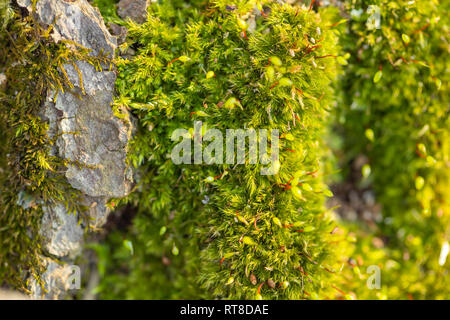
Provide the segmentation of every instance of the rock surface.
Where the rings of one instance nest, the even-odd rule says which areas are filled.
[[[30,289],[32,293],[31,296],[32,299],[52,299],[54,300],[62,298],[69,292],[72,290],[74,291],[80,288],[80,282],[81,280],[79,270],[80,270],[77,266],[73,266],[67,263],[59,263],[55,260],[48,258],[42,257],[43,263],[47,271],[41,275],[42,284],[39,284],[36,280],[31,281]]]
[[[131,123],[119,119],[114,116],[111,106],[113,99],[113,91],[116,75],[111,71],[96,72],[92,65],[78,60],[77,65],[82,74],[83,82],[86,95],[82,94],[77,71],[72,65],[66,65],[65,69],[69,79],[75,87],[75,95],[71,93],[59,94],[54,102],[50,96],[44,110],[44,115],[49,121],[50,138],[58,133],[57,146],[59,156],[75,163],[74,165],[69,165],[66,174],[67,179],[73,187],[92,197],[102,197],[117,198],[122,197],[130,192],[132,185],[132,178],[126,162],[127,143],[131,135]],[[82,100],[78,96],[82,96]]]
[[[133,184],[133,174],[126,161],[128,144],[132,134],[132,122],[115,117],[112,108],[114,85],[117,76],[105,66],[103,71],[99,71],[93,66],[83,61],[77,61],[76,65],[81,73],[82,85],[78,71],[73,65],[65,64],[64,68],[70,81],[74,85],[73,89],[58,93],[50,91],[41,112],[42,118],[49,123],[48,136],[57,140],[52,152],[68,162],[65,176],[72,187],[80,191],[83,195],[82,205],[88,208],[83,214],[94,220],[89,224],[95,229],[103,225],[109,212],[106,204],[109,199],[127,196],[131,191]],[[37,21],[44,25],[53,25],[52,37],[56,41],[69,40],[92,50],[91,54],[107,53],[113,58],[116,47],[116,40],[108,31],[97,9],[92,7],[86,0],[38,0],[34,14]],[[49,254],[70,263],[81,251],[83,240],[83,226],[79,224],[80,215],[69,214],[64,204],[43,206],[44,214],[42,221],[41,233],[44,237],[44,245]],[[47,293],[35,281],[31,281],[32,296],[36,298],[56,299],[64,297],[67,288],[60,279],[66,273],[65,266],[49,260],[44,280],[52,282],[45,284]],[[32,8],[30,0],[18,0],[17,3],[31,12]]]
[[[44,25],[53,25],[53,30],[52,37],[57,42],[61,40],[71,40],[85,47],[93,50],[93,54],[96,55],[102,50],[113,54],[116,47],[116,39],[109,34],[100,13],[98,9],[93,7],[85,0],[39,0],[36,4],[36,9],[35,14],[38,18],[39,22]],[[25,7],[30,13],[32,9],[31,0],[16,0],[20,7]]]
[[[123,26],[121,26],[112,22],[109,22],[108,27],[109,25],[109,29],[113,35],[117,38],[117,41],[119,46],[125,42],[127,34],[127,28]]]
[[[42,207],[45,213],[42,219],[41,233],[44,237],[45,241],[45,246],[49,253],[53,255],[62,257],[75,258],[76,255],[80,253],[83,239],[83,228],[78,224],[78,220],[76,216],[72,214],[68,214],[64,204],[57,204],[52,206]]]
[[[129,18],[137,23],[143,23],[146,21],[147,13],[147,8],[149,4],[150,0],[122,0],[117,4],[118,10],[118,15],[123,19]]]

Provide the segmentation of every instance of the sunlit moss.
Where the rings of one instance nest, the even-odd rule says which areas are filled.
[[[148,21],[141,25],[127,22],[128,38],[122,49],[133,48],[137,54],[129,60],[118,58],[117,104],[128,107],[139,120],[139,131],[134,142],[130,160],[139,169],[140,183],[136,193],[128,200],[139,210],[127,235],[113,233],[105,245],[97,247],[105,276],[99,288],[101,298],[202,298],[292,299],[316,297],[320,287],[326,286],[327,267],[330,262],[327,234],[334,228],[322,203],[329,192],[322,181],[321,136],[332,93],[329,85],[336,75],[336,43],[334,33],[328,29],[330,23],[308,7],[294,7],[267,1],[242,1],[232,6],[226,1],[200,2],[197,10],[192,2],[162,1],[160,5],[152,4]],[[178,128],[193,128],[193,120],[201,120],[210,128],[279,128],[282,134],[280,172],[273,176],[260,176],[260,165],[174,165],[168,156],[175,143],[170,140],[171,132]]]

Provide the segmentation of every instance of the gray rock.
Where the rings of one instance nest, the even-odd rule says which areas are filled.
[[[105,197],[98,197],[96,198],[92,197],[86,196],[83,203],[88,209],[87,214],[91,220],[89,223],[90,228],[96,230],[103,226],[107,222],[107,218],[110,212],[110,210],[106,205],[109,199]]]
[[[145,23],[147,16],[147,9],[150,2],[149,0],[122,0],[117,4],[118,10],[118,15],[123,19],[129,18],[137,23]]]
[[[44,114],[49,121],[50,134],[58,134],[57,145],[59,156],[72,162],[74,165],[68,165],[66,176],[71,185],[75,188],[92,197],[110,197],[119,198],[125,196],[131,191],[132,181],[130,169],[126,163],[127,145],[131,135],[131,122],[122,120],[115,117],[111,107],[115,77],[113,71],[97,72],[90,64],[80,61],[76,63],[82,75],[86,95],[82,95],[78,74],[74,67],[70,65],[65,66],[68,77],[74,85],[77,96],[71,93],[58,94],[56,101],[50,101],[45,105]],[[82,96],[82,100],[78,96]]]
[[[44,238],[44,245],[50,254],[61,257],[75,258],[80,252],[84,233],[82,228],[78,223],[78,217],[73,214],[68,214],[66,208],[63,204],[58,204],[51,206],[43,207],[44,213],[42,220],[41,229],[40,231]]]
[[[45,257],[41,257],[44,267],[45,265],[46,271],[41,276],[39,282],[35,279],[30,279],[30,289],[32,293],[31,296],[32,299],[39,299],[56,300],[65,296],[70,291],[74,292],[80,288],[79,286],[81,278],[80,269],[76,266],[65,263],[59,262],[50,258]]]
[[[92,219],[91,227],[98,228],[105,223],[109,210],[105,205],[110,198],[119,198],[127,196],[131,191],[133,184],[133,173],[126,160],[128,149],[128,143],[132,136],[133,126],[130,120],[116,118],[112,109],[114,86],[116,75],[105,66],[103,71],[96,70],[94,66],[83,61],[77,61],[76,65],[82,75],[81,79],[75,67],[70,64],[63,65],[67,75],[74,88],[57,93],[50,90],[41,111],[41,116],[49,123],[48,136],[57,141],[51,153],[66,160],[68,164],[65,176],[72,187],[79,190],[83,196],[82,205],[88,208],[83,214]],[[44,25],[53,24],[53,41],[70,40],[92,50],[92,55],[97,55],[102,52],[107,53],[113,58],[116,47],[116,39],[110,35],[97,9],[92,7],[86,0],[38,0],[34,14],[37,21]],[[44,245],[49,254],[69,262],[75,258],[82,248],[83,238],[83,227],[78,223],[80,215],[69,214],[63,204],[44,205],[41,233],[44,237]],[[48,261],[45,279],[53,281],[44,297],[49,298],[63,298],[67,288],[58,280],[65,267]],[[42,296],[41,285],[32,285],[33,297]],[[31,11],[31,4],[29,0],[18,0],[18,4]]]
[[[118,45],[120,45],[125,42],[127,34],[127,28],[111,22],[109,22],[109,30],[110,30],[112,35],[116,36],[117,38]]]
[[[101,50],[113,54],[116,47],[116,41],[115,37],[111,36],[106,27],[98,9],[91,6],[87,0],[39,0],[36,4],[36,9],[35,14],[41,24],[46,25],[53,25],[52,37],[57,43],[61,40],[70,40],[92,50],[92,54],[97,55]],[[30,0],[17,0],[19,5],[26,8],[31,12],[32,5]]]

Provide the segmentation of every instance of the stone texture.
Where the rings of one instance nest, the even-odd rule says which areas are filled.
[[[113,101],[114,85],[117,76],[105,66],[103,71],[97,71],[91,64],[77,60],[76,65],[81,73],[83,81],[82,86],[78,72],[71,63],[63,66],[74,88],[64,92],[49,92],[41,111],[41,117],[49,123],[48,136],[57,140],[52,153],[66,160],[68,164],[65,175],[69,183],[83,194],[82,205],[88,208],[83,214],[92,219],[90,227],[99,228],[105,223],[109,210],[105,204],[111,198],[119,198],[129,195],[133,185],[133,173],[127,163],[128,142],[131,138],[133,126],[130,120],[115,118],[111,105]],[[34,14],[37,21],[44,25],[54,24],[52,36],[55,41],[70,40],[92,50],[92,55],[97,55],[101,52],[108,53],[112,57],[117,46],[115,37],[110,35],[97,9],[92,7],[86,0],[38,0]],[[79,224],[79,215],[69,214],[63,204],[45,205],[41,230],[44,240],[44,248],[53,256],[68,262],[72,261],[82,249],[84,226]],[[44,278],[49,281],[46,295],[42,293],[41,287],[32,279],[31,284],[33,296],[55,299],[64,297],[65,288],[59,280],[65,273],[65,266],[52,261],[47,261],[47,271]],[[31,2],[27,0],[17,0],[18,4],[31,11]]]
[[[118,10],[118,15],[123,19],[129,18],[137,23],[143,23],[146,21],[147,13],[147,8],[149,4],[150,0],[122,0],[117,4]]]
[[[94,55],[97,55],[102,49],[106,52],[113,53],[116,46],[116,39],[110,35],[106,28],[103,20],[98,9],[93,7],[85,0],[39,0],[36,5],[36,10],[35,14],[38,18],[40,23],[47,25],[53,25],[53,30],[52,37],[57,42],[61,40],[71,40],[87,48],[92,49]],[[26,8],[31,12],[32,5],[30,0],[17,0],[19,5]]]
[[[112,35],[114,35],[117,39],[118,46],[125,42],[127,34],[127,28],[111,22],[110,21],[108,25],[109,26],[109,30],[110,30]]]
[[[42,220],[41,233],[44,236],[45,246],[49,253],[56,256],[74,258],[80,253],[83,236],[83,228],[78,223],[78,218],[73,214],[68,214],[64,204],[56,204],[56,205],[43,208],[45,213]]]
[[[49,100],[45,107],[44,114],[49,121],[51,136],[58,133],[57,146],[59,156],[77,164],[68,166],[66,177],[73,187],[92,197],[112,197],[117,198],[125,196],[130,192],[132,185],[132,174],[126,163],[127,144],[131,134],[131,123],[115,117],[111,107],[115,77],[114,72],[96,72],[94,68],[87,63],[80,61],[76,63],[82,73],[86,95],[82,97],[78,74],[74,67],[70,65],[65,66],[68,77],[83,100],[71,93],[59,94],[54,102]]]
[[[76,282],[72,278],[77,275],[75,274],[73,266],[66,263],[59,263],[55,260],[46,257],[42,257],[43,264],[47,270],[41,276],[41,284],[34,280],[31,283],[30,287],[32,299],[37,299],[56,300],[63,297],[71,290],[76,290],[75,286]]]

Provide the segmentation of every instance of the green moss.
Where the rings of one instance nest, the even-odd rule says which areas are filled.
[[[116,22],[120,20],[120,19],[117,14],[116,9],[116,4],[120,1],[118,0],[94,0],[90,1],[92,5],[98,8],[102,16],[106,22]]]
[[[98,252],[101,282],[97,290],[102,298],[155,299],[206,298],[267,299],[336,298],[404,299],[447,298],[449,285],[448,262],[439,264],[440,249],[449,238],[450,196],[450,146],[447,57],[448,53],[448,4],[436,1],[346,1],[343,8],[349,21],[341,20],[333,9],[316,11],[267,1],[161,1],[150,6],[148,22],[140,25],[118,19],[113,0],[94,0],[105,19],[128,27],[128,37],[121,49],[137,52],[129,61],[118,57],[115,109],[129,108],[137,119],[138,131],[128,160],[138,169],[139,183],[133,195],[113,205],[128,205],[138,212],[127,230],[111,232],[105,243],[90,246]],[[38,255],[43,254],[37,233],[43,205],[61,200],[76,211],[77,195],[60,175],[66,164],[49,153],[53,141],[46,136],[47,126],[39,117],[40,106],[50,89],[67,89],[71,86],[61,74],[61,65],[77,59],[88,59],[98,65],[105,60],[87,57],[85,50],[70,51],[63,43],[53,44],[47,31],[3,5],[0,12],[7,14],[0,31],[0,71],[8,77],[7,87],[0,89],[0,183],[3,187],[0,197],[0,278],[10,285],[25,289],[24,280],[29,273],[38,278],[41,270]],[[192,128],[195,119],[215,129],[257,128],[282,130],[280,172],[273,176],[260,176],[260,165],[174,165],[169,155],[175,144],[169,137],[176,128]],[[360,184],[371,186],[383,208],[383,220],[377,224],[339,222],[339,230],[323,205],[327,192],[324,175],[330,173],[332,164],[323,137],[334,94],[330,86],[338,71],[336,62],[344,66],[346,72],[336,83],[339,96],[335,127],[342,140],[336,142],[344,174],[359,154],[368,158]],[[368,265],[381,267],[381,290],[370,290],[366,285]],[[380,30],[367,12],[369,4],[380,6]],[[346,54],[338,55],[337,35]],[[252,22],[248,15],[262,10]]]
[[[149,20],[141,26],[129,22],[127,46],[138,51],[132,60],[117,59],[119,74],[116,86],[120,95],[115,103],[130,108],[139,121],[139,132],[134,140],[131,161],[141,171],[138,191],[129,200],[139,210],[127,235],[112,234],[107,245],[98,248],[105,277],[99,288],[102,298],[239,298],[292,299],[316,297],[329,271],[327,236],[333,228],[323,204],[327,190],[322,181],[322,132],[332,94],[329,84],[336,74],[334,34],[326,28],[331,24],[314,11],[263,1],[265,13],[256,15],[254,30],[243,32],[245,16],[257,8],[257,1],[239,1],[234,8],[225,1],[213,1],[197,9],[182,2],[164,1],[151,7]],[[168,156],[175,143],[169,139],[176,128],[193,128],[193,120],[202,120],[208,127],[223,130],[237,128],[277,128],[282,132],[280,172],[273,176],[260,176],[261,165],[175,165]],[[116,274],[116,269],[123,270],[122,276]]]

